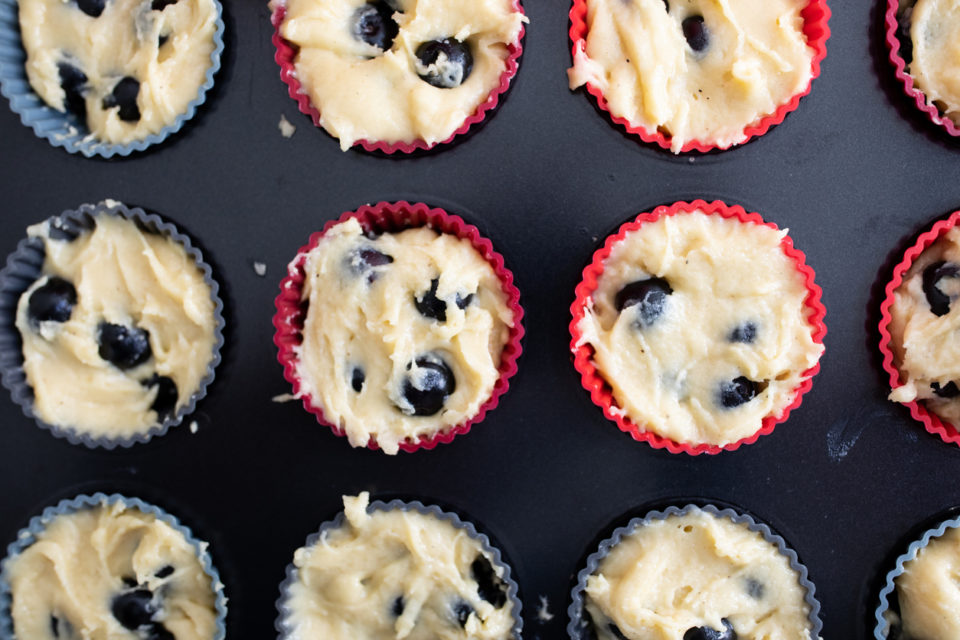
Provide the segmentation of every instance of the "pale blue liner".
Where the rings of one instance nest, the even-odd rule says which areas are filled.
[[[511,612],[514,621],[511,630],[512,640],[520,640],[523,622],[521,614],[522,605],[518,596],[519,586],[511,576],[511,567],[503,560],[501,552],[493,546],[486,535],[477,531],[476,527],[471,522],[461,520],[456,514],[444,511],[434,505],[425,505],[419,501],[404,502],[398,498],[386,503],[379,500],[372,501],[367,508],[368,514],[377,511],[412,511],[449,522],[456,528],[465,531],[469,537],[479,542],[483,550],[491,554],[494,564],[502,568],[504,572],[502,578],[508,587],[507,596],[512,605]],[[289,621],[289,610],[286,605],[290,586],[299,580],[296,566],[291,562],[286,568],[284,581],[280,584],[280,596],[275,604],[279,614],[275,622],[275,626],[279,640],[288,640],[294,628]],[[304,548],[312,547],[328,531],[341,528],[346,522],[346,514],[342,511],[332,520],[322,523],[318,531],[310,535],[306,540]]]
[[[177,132],[194,116],[197,108],[205,102],[207,93],[214,83],[214,76],[221,66],[221,55],[224,48],[223,35],[225,27],[222,18],[222,7],[219,0],[213,0],[217,14],[211,63],[197,97],[189,103],[185,112],[177,116],[173,123],[165,127],[159,132],[126,144],[114,144],[98,141],[85,132],[87,126],[71,114],[58,111],[47,105],[32,89],[27,78],[25,68],[26,54],[23,47],[19,25],[17,0],[0,0],[0,93],[9,99],[11,110],[19,115],[24,125],[32,128],[37,136],[46,139],[55,147],[62,147],[70,153],[80,153],[89,158],[95,156],[110,158],[115,155],[127,156],[136,151],[141,151]]]
[[[584,597],[588,577],[596,571],[601,561],[605,558],[612,548],[647,524],[673,516],[683,516],[698,509],[718,518],[724,518],[758,533],[768,542],[774,545],[780,553],[788,559],[790,568],[797,572],[799,585],[805,590],[805,600],[809,608],[808,618],[811,624],[810,637],[819,639],[823,624],[819,616],[821,606],[815,595],[815,585],[809,580],[807,568],[801,564],[795,551],[788,547],[783,538],[773,532],[766,524],[758,522],[751,517],[729,508],[722,509],[710,504],[702,505],[689,504],[682,507],[671,506],[662,511],[652,511],[641,517],[634,518],[626,525],[616,529],[611,536],[600,543],[598,550],[587,558],[586,566],[578,573],[577,582],[571,593],[572,601],[567,610],[569,621],[567,628],[570,638],[574,640],[584,640],[590,636],[587,622],[583,619]]]
[[[219,295],[219,285],[213,277],[212,270],[192,241],[172,224],[155,214],[149,214],[139,207],[129,207],[117,201],[105,201],[95,205],[83,204],[75,210],[69,210],[46,221],[52,231],[67,237],[74,237],[94,227],[96,216],[111,215],[134,221],[139,226],[151,232],[167,236],[183,247],[189,257],[193,259],[210,291],[214,307],[214,343],[212,355],[199,386],[184,405],[160,424],[152,426],[148,431],[126,438],[116,439],[79,432],[69,425],[52,425],[40,419],[33,411],[33,391],[27,382],[24,370],[21,337],[15,325],[18,301],[21,295],[43,272],[45,253],[43,241],[36,237],[22,239],[0,272],[0,383],[11,392],[13,401],[20,406],[24,414],[57,437],[65,438],[71,443],[93,448],[113,449],[119,447],[127,448],[165,434],[170,428],[179,425],[185,417],[193,412],[198,401],[206,396],[207,390],[215,377],[215,370],[221,361],[224,328],[223,303]]]
[[[875,640],[886,640],[890,631],[889,625],[883,615],[890,607],[890,597],[896,589],[895,579],[904,573],[906,564],[916,558],[920,550],[926,547],[932,539],[937,538],[945,534],[948,529],[954,529],[960,527],[960,516],[945,521],[936,527],[926,531],[920,539],[911,543],[906,552],[897,558],[894,569],[887,574],[885,583],[880,592],[880,604],[875,611],[874,616],[876,623],[873,634]]]
[[[16,640],[11,612],[12,596],[8,575],[8,562],[37,541],[37,537],[57,516],[74,513],[84,509],[121,503],[125,506],[154,516],[172,527],[184,536],[194,549],[204,572],[210,577],[215,593],[216,628],[212,640],[223,640],[226,635],[227,600],[218,570],[213,566],[209,552],[205,548],[205,544],[195,537],[189,528],[180,523],[178,519],[159,508],[136,498],[132,498],[117,494],[106,494],[99,492],[92,495],[82,494],[70,499],[61,500],[57,505],[45,508],[40,515],[32,517],[27,526],[19,531],[14,542],[8,545],[6,555],[0,567],[0,640]]]

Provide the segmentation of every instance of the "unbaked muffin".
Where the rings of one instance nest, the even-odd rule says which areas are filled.
[[[897,15],[899,26],[897,36],[900,42],[900,54],[907,65],[905,70],[913,79],[915,87],[924,94],[928,103],[935,106],[943,116],[960,126],[960,33],[960,5],[954,0],[900,0]]]
[[[955,578],[960,569],[960,530],[952,526],[942,535],[930,538],[929,543],[919,549],[915,558],[904,563],[902,572],[895,580],[899,609],[900,640],[944,640],[960,637],[960,589]]]

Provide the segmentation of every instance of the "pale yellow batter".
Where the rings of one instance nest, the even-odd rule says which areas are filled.
[[[286,5],[286,14],[280,29],[282,36],[299,49],[295,62],[298,79],[321,116],[321,125],[347,149],[358,140],[411,143],[419,139],[430,145],[448,139],[498,85],[508,57],[508,45],[517,42],[525,17],[513,8],[513,0],[391,0],[392,18],[400,30],[386,52],[352,35],[355,12],[367,4],[364,0],[338,0],[332,3],[315,0],[272,0],[273,6]],[[468,45],[473,57],[473,68],[463,83],[451,88],[435,87],[420,79],[416,52],[422,43],[452,37]]]
[[[916,87],[924,93],[930,103],[935,104],[943,114],[955,123],[960,124],[960,0],[901,0],[900,12],[901,20],[909,20],[912,45],[912,60],[908,66],[908,72],[913,76]]]
[[[960,588],[956,577],[960,571],[960,530],[951,527],[941,536],[932,539],[926,547],[920,549],[915,559],[904,564],[904,573],[895,579],[900,610],[903,640],[949,640],[960,637]]]
[[[579,344],[589,343],[596,350],[593,359],[602,377],[612,386],[616,407],[640,427],[679,442],[723,445],[740,440],[758,431],[765,416],[776,415],[794,399],[796,389],[805,379],[804,372],[816,363],[824,347],[814,342],[807,316],[805,283],[794,262],[784,254],[780,242],[788,232],[698,211],[667,216],[645,223],[613,248],[578,328],[582,335]],[[629,284],[653,278],[663,279],[673,292],[661,298],[663,304],[655,318],[645,318],[640,303],[617,310],[617,295]]]
[[[897,402],[923,401],[926,407],[952,424],[960,425],[960,392],[955,381],[960,381],[960,340],[956,337],[960,326],[960,305],[955,304],[955,300],[960,294],[960,227],[948,231],[917,258],[904,276],[903,281],[894,293],[894,300],[890,308],[890,345],[903,385],[891,391],[889,398]],[[929,282],[925,288],[925,272]],[[927,290],[933,298],[933,307]]]
[[[727,631],[731,626],[736,635],[722,637],[743,640],[812,640],[809,610],[799,575],[774,545],[746,526],[695,509],[686,515],[673,515],[643,525],[612,548],[587,581],[585,603],[600,640],[681,640],[690,629],[706,627],[715,631]],[[618,637],[611,624],[623,635]]]
[[[305,261],[303,299],[309,302],[297,367],[303,394],[309,394],[322,409],[327,420],[343,428],[352,446],[366,446],[372,437],[387,454],[395,454],[401,441],[448,429],[472,417],[491,394],[498,375],[501,354],[514,320],[501,284],[493,269],[468,241],[424,227],[367,238],[355,218],[332,227]],[[419,413],[404,390],[408,381],[422,388],[418,378],[445,366],[453,377],[454,391]]]
[[[13,596],[12,613],[15,637],[25,640],[140,640],[157,637],[165,629],[177,640],[209,640],[214,637],[216,627],[215,594],[211,577],[204,572],[196,550],[180,532],[151,514],[116,503],[56,516],[37,537],[37,541],[6,562],[5,571]],[[143,596],[138,610],[130,594],[136,591]],[[130,621],[138,618],[145,623],[140,629]],[[118,612],[126,622],[126,627],[114,614]]]
[[[46,252],[43,274],[19,299],[16,324],[23,339],[24,371],[34,394],[33,411],[43,421],[96,437],[125,438],[147,431],[165,418],[153,408],[164,388],[150,381],[154,375],[170,378],[176,386],[176,406],[157,407],[171,412],[183,406],[198,389],[213,356],[215,323],[214,305],[210,290],[193,258],[176,242],[165,236],[141,231],[134,222],[104,212],[96,217],[96,227],[71,241],[51,239],[47,222],[29,227],[29,235],[43,239]],[[123,369],[101,357],[99,340],[104,322],[148,331],[151,357],[131,368]],[[76,289],[76,302],[67,321],[47,320],[37,323],[28,312],[32,294],[48,282],[52,275],[65,279]]]
[[[142,139],[172,123],[197,96],[211,65],[217,10],[212,0],[25,0],[18,0],[23,45],[27,53],[26,71],[32,88],[50,106],[61,111],[67,110],[71,99],[65,90],[62,65],[69,65],[82,75],[73,83],[84,106],[87,127],[94,138],[111,143],[123,144]],[[115,89],[126,78],[125,96],[118,105],[113,98]]]
[[[494,563],[492,554],[473,538],[449,522],[411,510],[367,511],[369,495],[365,492],[356,497],[343,497],[346,519],[344,526],[326,532],[314,545],[296,550],[294,560],[298,577],[290,587],[286,604],[288,640],[355,640],[360,637],[369,640],[403,639],[412,640],[512,640],[512,601],[507,598],[503,567]]]
[[[812,77],[813,50],[807,46],[800,13],[808,0],[633,0],[588,0],[586,51],[577,50],[569,76],[571,90],[589,82],[603,93],[611,113],[652,133],[658,130],[669,138],[672,151],[676,153],[690,140],[723,148],[745,141],[744,129],[773,112],[807,87]],[[701,17],[707,39],[696,42],[697,50],[685,39],[685,20]]]

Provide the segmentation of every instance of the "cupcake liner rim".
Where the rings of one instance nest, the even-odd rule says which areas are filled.
[[[450,522],[455,528],[465,531],[469,537],[479,542],[483,550],[489,552],[493,559],[494,564],[503,568],[504,572],[502,579],[508,584],[507,596],[512,606],[511,613],[514,621],[511,631],[514,640],[520,640],[523,623],[521,614],[522,604],[519,598],[519,586],[512,576],[512,568],[503,558],[499,548],[493,545],[486,534],[479,531],[471,521],[462,519],[455,513],[446,511],[435,505],[427,505],[419,500],[407,501],[395,499],[386,502],[378,500],[371,501],[367,508],[367,514],[376,511],[413,511],[422,515],[435,517],[440,520]],[[298,571],[292,560],[286,567],[284,579],[279,586],[280,594],[275,604],[278,614],[274,625],[280,640],[287,640],[292,630],[288,620],[290,612],[286,605],[290,587],[297,581]],[[347,519],[342,509],[333,519],[323,522],[317,531],[308,536],[303,547],[313,547],[327,531],[341,528]]]
[[[889,330],[889,325],[892,320],[890,310],[893,304],[895,291],[903,283],[903,277],[916,259],[945,233],[960,224],[960,209],[934,223],[930,229],[920,234],[915,243],[907,249],[902,260],[894,267],[892,276],[884,290],[884,298],[880,306],[881,318],[878,327],[880,335],[879,349],[882,355],[882,368],[887,374],[891,389],[895,389],[903,385],[900,379],[900,373],[894,362],[894,355],[891,348],[892,336]],[[957,426],[950,424],[928,409],[921,400],[901,403],[908,408],[911,416],[916,420],[922,423],[928,432],[938,436],[946,443],[960,445],[960,431]]]
[[[204,572],[210,579],[215,595],[214,607],[217,615],[215,634],[212,640],[223,640],[226,635],[227,600],[219,573],[214,566],[206,543],[195,537],[189,527],[181,523],[179,519],[156,506],[134,498],[115,493],[109,495],[102,492],[83,494],[59,501],[56,505],[46,507],[40,514],[32,517],[26,527],[20,529],[15,540],[6,547],[6,555],[0,565],[0,640],[15,640],[11,611],[12,603],[12,594],[8,576],[8,562],[36,542],[38,536],[56,517],[100,506],[109,506],[117,503],[153,516],[173,528],[182,535],[194,549]]]
[[[523,323],[524,312],[519,302],[520,294],[513,281],[513,274],[505,265],[503,256],[494,250],[492,242],[481,235],[477,227],[467,223],[459,216],[425,204],[399,201],[364,205],[353,211],[347,211],[325,223],[321,231],[312,233],[307,244],[301,247],[288,266],[287,274],[280,284],[280,292],[275,299],[276,313],[273,319],[275,329],[274,342],[278,349],[277,359],[284,369],[284,378],[292,385],[294,396],[301,399],[304,409],[315,416],[317,421],[328,426],[337,436],[345,436],[344,430],[326,418],[321,407],[303,390],[296,368],[298,357],[295,351],[302,340],[302,328],[305,315],[300,295],[305,277],[303,266],[308,254],[332,227],[351,218],[356,218],[365,230],[387,231],[426,226],[443,233],[449,233],[469,242],[492,267],[507,297],[507,306],[514,315],[514,325],[502,350],[497,380],[489,398],[482,404],[475,415],[462,423],[428,436],[421,436],[415,441],[404,440],[399,444],[400,450],[411,453],[420,449],[431,450],[441,443],[449,443],[458,435],[468,433],[473,425],[480,423],[499,404],[499,400],[509,388],[509,380],[517,371],[517,360],[522,352],[521,340],[525,334]],[[380,449],[372,436],[366,447],[372,450]]]
[[[809,578],[806,566],[800,562],[799,557],[780,535],[776,534],[768,525],[731,508],[719,508],[712,504],[708,503],[703,505],[687,504],[681,507],[671,505],[665,509],[651,511],[641,517],[632,518],[627,524],[617,528],[611,535],[600,543],[597,550],[588,556],[585,567],[577,573],[577,582],[571,592],[572,601],[567,610],[569,621],[566,631],[572,640],[580,640],[582,630],[586,626],[582,618],[587,579],[596,571],[600,563],[616,545],[642,527],[655,521],[665,520],[672,516],[684,516],[696,510],[701,510],[719,519],[727,519],[739,525],[744,525],[750,530],[761,534],[765,541],[775,546],[780,554],[788,559],[790,568],[798,574],[798,582],[805,592],[805,601],[810,609],[808,617],[811,624],[810,638],[819,638],[823,624],[819,614],[821,606],[815,595],[815,586]]]
[[[812,81],[820,76],[821,64],[827,53],[826,44],[831,34],[828,23],[832,13],[825,0],[810,0],[801,12],[804,22],[803,32],[807,37],[807,45],[815,51],[811,65],[811,77],[804,90],[792,96],[789,101],[779,106],[774,113],[763,116],[744,128],[745,139],[735,145],[723,147],[693,139],[684,144],[679,153],[694,151],[705,153],[717,149],[721,150],[746,144],[754,138],[763,136],[774,126],[781,124],[788,114],[798,108],[800,99],[811,93]],[[616,124],[622,127],[630,134],[640,137],[643,142],[656,144],[666,151],[671,151],[670,139],[657,130],[651,131],[640,125],[635,125],[625,118],[612,113],[602,91],[591,83],[586,83],[585,90],[596,99],[598,107]],[[578,52],[586,53],[586,40],[588,29],[586,21],[588,0],[574,0],[569,13],[570,27],[568,33],[571,44],[571,56],[574,60]]]
[[[61,147],[70,153],[79,153],[88,158],[99,156],[106,159],[116,156],[127,157],[135,151],[142,151],[180,131],[187,121],[193,118],[198,107],[204,103],[208,92],[214,84],[214,77],[221,66],[221,58],[224,47],[223,35],[225,30],[220,0],[213,0],[216,12],[215,28],[210,63],[196,97],[188,103],[186,110],[158,132],[125,144],[99,141],[86,131],[86,125],[70,114],[58,111],[45,103],[33,90],[26,77],[24,66],[26,56],[20,35],[17,0],[0,0],[0,93],[9,100],[11,110],[18,114],[22,123],[33,130],[37,137],[45,139],[54,147]]]
[[[515,41],[507,45],[508,55],[504,62],[505,67],[499,78],[499,83],[475,110],[447,139],[429,145],[421,138],[410,143],[401,141],[392,143],[381,141],[358,140],[351,146],[359,146],[368,152],[378,151],[388,155],[396,153],[410,154],[418,151],[429,151],[439,146],[448,144],[458,136],[466,133],[474,125],[484,121],[488,113],[498,106],[501,96],[506,93],[519,68],[519,60],[523,51],[523,40],[525,36],[525,25],[521,24],[520,30]],[[286,11],[285,1],[277,3],[271,15],[271,22],[274,28],[272,42],[276,50],[274,58],[280,69],[280,79],[287,85],[289,96],[297,102],[300,112],[310,117],[315,126],[322,129],[320,110],[312,104],[297,75],[294,64],[297,48],[281,36],[280,30]],[[520,0],[512,0],[515,12],[526,15]]]
[[[583,272],[581,281],[575,289],[575,299],[570,308],[572,319],[568,327],[571,335],[570,349],[574,356],[574,367],[581,375],[581,385],[590,393],[591,401],[602,409],[604,416],[636,440],[646,442],[655,449],[665,448],[671,453],[702,454],[715,455],[725,451],[733,451],[744,445],[753,444],[760,436],[770,434],[777,425],[787,420],[791,412],[799,406],[805,393],[812,387],[813,379],[820,369],[820,360],[801,374],[805,379],[794,389],[794,399],[776,415],[766,416],[754,434],[725,445],[680,443],[646,429],[635,423],[622,411],[616,409],[611,387],[602,377],[593,362],[593,349],[590,344],[579,344],[580,334],[578,327],[598,285],[598,280],[604,269],[604,263],[614,246],[625,239],[627,234],[638,229],[644,224],[668,216],[700,210],[709,215],[717,215],[778,230],[777,224],[765,221],[757,212],[748,213],[741,205],[729,205],[719,200],[708,203],[700,198],[690,202],[679,201],[671,205],[662,205],[625,223],[607,237],[603,247],[597,250]],[[788,234],[782,240],[780,246],[802,276],[807,294],[803,302],[808,312],[806,319],[812,330],[813,342],[822,345],[827,330],[824,320],[826,310],[821,301],[822,289],[814,282],[815,272],[805,261],[806,255],[794,246]]]
[[[15,325],[19,297],[34,280],[42,275],[43,251],[42,242],[30,237],[21,240],[0,271],[0,384],[11,392],[13,400],[27,417],[55,436],[92,449],[100,448],[111,450],[117,447],[128,448],[137,443],[145,443],[155,436],[165,435],[170,428],[179,424],[195,410],[197,402],[206,396],[208,388],[215,378],[215,370],[221,361],[221,350],[224,343],[223,330],[225,324],[218,282],[213,278],[212,269],[188,236],[180,232],[176,226],[153,213],[148,213],[139,207],[130,207],[118,201],[106,200],[96,204],[82,204],[76,209],[66,210],[58,216],[52,216],[45,221],[53,229],[88,230],[98,215],[114,215],[134,222],[153,232],[166,236],[181,246],[200,271],[214,304],[214,343],[211,358],[199,386],[184,405],[160,424],[150,427],[147,431],[124,438],[114,438],[81,432],[70,426],[53,425],[42,420],[33,412],[33,390],[26,381],[20,335]]]

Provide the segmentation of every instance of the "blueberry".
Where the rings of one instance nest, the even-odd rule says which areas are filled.
[[[753,578],[747,578],[745,586],[745,589],[748,595],[753,598],[758,600],[763,599],[765,592],[765,587],[763,583]]]
[[[35,327],[40,323],[46,321],[65,322],[70,319],[72,311],[77,302],[77,294],[74,286],[69,282],[57,276],[50,276],[46,282],[31,293],[27,307],[27,315],[31,325]]]
[[[938,316],[946,315],[950,309],[950,304],[957,298],[957,294],[944,293],[939,286],[943,279],[960,277],[960,265],[950,262],[939,261],[930,265],[924,270],[922,278],[922,288],[932,312]]]
[[[757,383],[743,376],[740,376],[731,381],[725,381],[720,385],[719,392],[719,396],[720,404],[725,408],[732,408],[737,407],[753,399],[758,394],[758,387]]]
[[[727,341],[737,343],[752,344],[756,338],[757,332],[756,324],[748,321],[735,327],[729,335]]]
[[[359,393],[362,389],[365,381],[365,373],[363,369],[359,367],[354,367],[351,376],[351,386],[355,392]]]
[[[697,627],[689,629],[683,634],[683,640],[737,640],[737,635],[729,621],[725,618],[720,621],[724,624],[724,629],[719,631],[709,627]]]
[[[393,42],[399,31],[399,27],[392,17],[393,11],[387,3],[380,0],[375,0],[364,5],[357,9],[353,17],[353,36],[357,39],[385,51],[389,50],[392,46]]]
[[[163,11],[168,5],[176,4],[177,0],[152,0],[151,9],[154,11]]]
[[[470,305],[474,298],[474,294],[473,293],[462,296],[459,292],[456,295],[456,303],[457,307],[463,310]]]
[[[415,375],[407,374],[402,385],[402,394],[409,408],[401,409],[406,413],[421,416],[429,416],[438,413],[443,407],[447,397],[455,391],[456,385],[454,374],[448,365],[441,359],[433,355],[427,355],[416,358],[417,371]],[[411,370],[411,365],[407,364],[407,370]]]
[[[931,388],[935,395],[941,398],[953,398],[960,395],[960,389],[954,381],[951,381],[946,384],[941,386],[937,381],[930,384]]]
[[[378,274],[375,270],[379,267],[390,264],[394,261],[393,257],[370,247],[364,247],[352,252],[347,257],[347,266],[350,272],[356,276],[367,275],[367,281],[371,283],[377,279]]]
[[[65,94],[64,103],[65,110],[75,114],[82,119],[86,117],[86,102],[83,95],[86,89],[87,77],[78,67],[66,62],[59,62],[58,70],[61,86]]]
[[[506,593],[507,585],[496,573],[490,561],[483,554],[479,554],[471,565],[471,575],[477,583],[479,596],[497,608],[501,608],[506,602],[507,598]]]
[[[391,614],[395,617],[399,617],[403,614],[405,607],[405,603],[402,595],[396,598],[393,602],[391,608]]]
[[[664,278],[654,277],[645,280],[635,281],[624,286],[615,296],[615,308],[621,312],[626,308],[636,305],[638,306],[638,317],[637,324],[638,328],[646,328],[654,324],[664,312],[668,295],[672,294],[673,290]]]
[[[139,81],[132,77],[127,76],[121,79],[114,87],[112,93],[104,98],[102,103],[103,109],[107,110],[115,107],[119,107],[119,118],[124,121],[129,122],[135,122],[140,120],[141,115],[137,102],[140,86]]]
[[[77,5],[79,9],[88,15],[95,18],[101,15],[105,8],[106,0],[77,0]]]
[[[446,321],[446,302],[436,297],[439,279],[435,277],[431,282],[430,289],[414,299],[415,305],[419,313],[425,317],[437,320],[442,323]]]
[[[703,16],[699,15],[694,15],[684,19],[681,26],[684,35],[690,47],[696,52],[701,52],[707,48],[709,44],[709,33],[705,25]]]
[[[147,589],[136,589],[122,593],[114,597],[111,606],[111,613],[123,627],[130,630],[136,630],[142,627],[150,625],[153,617],[156,612],[156,608],[153,602],[153,593]]]
[[[669,1],[667,0],[663,0],[663,3],[667,12],[669,13],[670,9]]]
[[[159,48],[163,47],[165,43],[169,40],[169,34],[165,35],[162,34],[158,36],[158,48]]]
[[[458,600],[453,606],[452,610],[455,617],[461,627],[465,627],[470,615],[474,613],[474,609],[470,604],[463,600]]]
[[[133,588],[138,586],[138,581],[133,577],[129,576],[125,576],[121,578],[123,584],[127,587]]]
[[[453,38],[446,38],[439,40],[434,40],[422,43],[416,51],[418,74],[421,79],[435,87],[442,88],[454,88],[466,81],[472,71],[473,59],[468,45]]]
[[[98,328],[98,340],[100,357],[121,369],[128,369],[139,365],[151,358],[152,352],[149,341],[149,334],[146,330],[133,327],[128,327],[105,322],[101,322]]]
[[[154,574],[156,578],[163,579],[168,577],[173,574],[175,570],[172,565],[166,565],[160,569]]]
[[[153,623],[150,627],[145,640],[176,640],[176,637],[160,623]]]
[[[156,396],[151,406],[151,410],[155,411],[158,416],[158,422],[163,422],[175,412],[178,400],[178,391],[175,383],[171,378],[155,374],[142,382],[143,386],[149,388],[154,386],[158,387]]]
[[[615,623],[611,623],[607,625],[609,630],[618,640],[630,640],[623,633]]]

